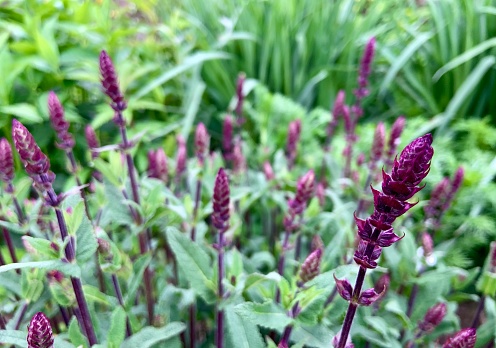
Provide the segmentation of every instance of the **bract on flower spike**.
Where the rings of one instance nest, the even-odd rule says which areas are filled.
[[[155,151],[151,149],[148,153],[148,177],[155,178],[161,180],[166,184],[168,180],[168,169],[167,158],[165,152],[162,147]]]
[[[13,161],[12,150],[10,144],[7,139],[1,137],[0,142],[0,179],[7,184],[11,183],[14,177],[14,172]]]
[[[232,159],[232,154],[234,145],[233,136],[233,122],[232,118],[229,114],[224,118],[222,134],[223,135],[222,139],[222,143],[223,155],[225,160],[228,161]]]
[[[27,338],[28,348],[53,348],[54,339],[51,326],[49,321],[45,314],[41,312],[37,312],[33,317],[28,327],[28,333]]]
[[[302,282],[305,283],[311,280],[317,276],[320,272],[320,266],[322,258],[322,254],[323,252],[321,248],[318,248],[311,253],[306,259],[302,265],[299,275]]]
[[[230,210],[229,203],[230,205],[230,197],[229,180],[227,174],[223,168],[220,168],[216,177],[214,186],[213,203],[213,207],[212,222],[214,226],[218,229],[219,233],[223,233],[227,230],[229,226]]]
[[[301,120],[297,119],[297,120],[290,122],[288,129],[287,143],[286,148],[286,154],[289,164],[289,168],[292,168],[297,155],[297,146],[300,138],[301,130]]]
[[[431,332],[436,327],[440,324],[446,315],[447,311],[447,307],[445,303],[439,303],[433,306],[434,307],[429,308],[422,321],[419,322],[418,327],[422,332],[427,333]]]
[[[99,153],[93,150],[95,149],[99,147],[100,147],[100,145],[97,137],[95,131],[91,125],[87,125],[85,128],[85,136],[88,147],[89,148],[91,153],[92,159],[98,158],[99,157]]]

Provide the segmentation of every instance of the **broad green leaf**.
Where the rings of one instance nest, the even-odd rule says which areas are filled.
[[[143,276],[144,271],[150,262],[152,258],[148,255],[143,255],[136,260],[133,265],[133,276],[128,284],[128,290],[124,300],[127,309],[130,307],[135,299],[135,295],[141,283]]]
[[[147,348],[151,347],[156,344],[167,340],[172,338],[178,335],[186,329],[185,324],[177,322],[173,322],[162,328],[148,327],[144,328],[134,335],[127,339],[122,343],[121,348]]]
[[[0,330],[0,343],[7,344],[14,344],[20,347],[26,348],[26,332],[17,330]]]
[[[76,232],[76,260],[80,265],[84,265],[87,261],[91,259],[95,253],[98,247],[98,243],[94,231],[93,226],[87,217],[84,210],[80,212],[83,214],[83,219]]]
[[[225,308],[224,313],[226,320],[227,327],[227,331],[230,340],[233,347],[246,348],[264,348],[264,343],[257,326],[253,323],[240,317],[235,311],[233,306],[229,306]]]
[[[272,301],[262,303],[246,302],[236,306],[235,311],[245,320],[247,320],[253,324],[267,328],[282,331],[287,326],[293,322],[292,318],[288,317],[287,313]]]
[[[119,348],[125,337],[126,315],[125,311],[121,306],[117,306],[112,313],[111,322],[110,328],[107,334],[107,342],[109,348]]]
[[[188,281],[194,290],[208,302],[215,301],[214,284],[211,279],[213,274],[212,272],[211,261],[203,249],[196,243],[176,229],[171,227],[167,228],[167,239],[173,252],[174,252],[178,266],[184,273]]]
[[[321,324],[315,325],[297,325],[293,330],[291,337],[294,341],[304,345],[305,346],[320,348],[328,348],[330,343],[335,334],[325,326]]]
[[[43,121],[43,118],[39,114],[36,108],[30,104],[22,103],[12,105],[4,106],[0,106],[0,113],[4,113],[10,115],[16,116],[21,122],[29,124],[35,123],[39,123]]]
[[[22,296],[26,301],[30,302],[34,302],[38,300],[42,293],[44,288],[44,284],[45,272],[41,272],[40,269],[33,269],[22,272],[22,279],[21,284],[22,292]]]
[[[22,239],[23,239],[23,243],[27,243],[30,246],[40,254],[47,257],[51,259],[59,259],[60,256],[59,253],[54,250],[51,246],[51,242],[48,240],[40,238],[36,238],[28,236],[23,236]]]
[[[97,287],[90,285],[83,285],[83,289],[86,299],[91,302],[95,302],[109,306],[117,306],[118,302],[116,298],[114,297],[109,296],[101,292]]]
[[[30,268],[36,268],[50,270],[58,270],[68,276],[76,277],[80,277],[81,271],[78,265],[69,263],[65,263],[61,261],[57,260],[55,261],[42,261],[30,262],[14,263],[6,265],[0,266],[0,273],[9,271],[17,269]]]

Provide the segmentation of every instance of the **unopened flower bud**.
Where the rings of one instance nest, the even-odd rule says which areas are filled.
[[[336,288],[341,297],[347,301],[349,301],[350,300],[352,296],[353,290],[352,286],[349,281],[345,279],[341,280],[337,279],[334,274],[333,277],[334,277],[336,284]]]
[[[165,152],[161,147],[155,151],[151,149],[148,153],[148,177],[155,178],[161,180],[166,184],[168,180],[168,169],[167,158]]]
[[[88,147],[90,150],[92,159],[98,158],[99,157],[99,153],[93,150],[101,146],[100,145],[94,129],[90,126],[92,125],[87,125],[85,128],[85,136]]]
[[[227,175],[223,168],[220,168],[216,177],[214,186],[213,203],[213,207],[212,222],[214,226],[218,229],[219,233],[223,233],[227,230],[229,226],[230,210],[230,197],[229,180]]]
[[[322,249],[318,248],[311,253],[304,262],[301,267],[300,273],[299,275],[302,282],[305,283],[311,280],[317,276],[320,272],[320,266],[322,258]]]
[[[332,344],[334,348],[336,348],[338,347],[341,336],[341,331],[340,331],[333,337],[332,342]],[[354,346],[351,340],[350,336],[348,336],[345,344],[344,348],[354,348]]]
[[[427,333],[431,332],[435,328],[440,324],[446,315],[447,311],[447,307],[445,303],[438,303],[429,309],[424,317],[422,321],[419,322],[418,327],[422,332]]]
[[[176,176],[180,177],[185,172],[186,168],[187,153],[186,144],[184,138],[180,135],[178,135],[177,138],[178,147],[177,151],[176,166]]]
[[[30,132],[29,132],[25,126],[15,119],[12,120],[12,135],[15,147],[21,158],[27,173],[31,176],[46,174],[50,167],[50,163],[46,155],[39,148]]]
[[[53,348],[54,339],[51,327],[49,320],[42,312],[38,312],[38,313],[34,315],[28,327],[28,333],[27,338],[28,348]]]
[[[62,149],[66,150],[70,150],[74,147],[75,143],[73,136],[69,132],[69,128],[70,124],[66,119],[64,115],[64,110],[56,94],[52,90],[48,97],[48,108],[49,112],[50,120],[52,127],[55,131],[59,140],[58,146]]]
[[[443,348],[474,348],[476,341],[476,330],[473,328],[467,328],[459,331],[454,336],[450,338],[444,343]]]
[[[100,71],[102,78],[101,82],[105,93],[109,96],[112,101],[112,108],[117,111],[123,111],[126,109],[127,105],[124,99],[124,97],[120,90],[117,76],[114,65],[111,59],[105,50],[103,50],[100,55]]]
[[[110,243],[106,240],[101,238],[97,238],[98,246],[98,251],[101,255],[105,256],[109,254],[111,250],[111,248]]]
[[[267,181],[270,181],[274,179],[275,177],[272,166],[271,165],[269,161],[265,161],[263,165],[263,170]]]
[[[234,145],[233,136],[233,123],[232,118],[229,114],[224,118],[223,127],[223,132],[222,143],[223,155],[225,160],[228,161],[232,159],[232,154]]]
[[[370,163],[371,168],[375,168],[375,167],[377,163],[381,159],[384,147],[385,139],[385,128],[384,123],[380,122],[379,122],[376,128],[372,145]]]
[[[14,177],[14,172],[13,161],[12,150],[9,142],[4,137],[0,141],[0,180],[10,185]]]
[[[244,155],[243,156],[241,139],[239,137],[235,142],[235,143],[232,156],[233,164],[233,171],[238,174],[241,173],[245,172],[247,167],[246,160],[245,156]]]
[[[195,147],[196,155],[201,166],[202,165],[204,164],[205,156],[208,151],[209,147],[209,141],[210,141],[208,132],[204,124],[200,122],[197,127],[196,129],[195,136]]]
[[[298,120],[293,121],[289,124],[288,131],[286,150],[286,154],[290,168],[292,167],[296,158],[297,154],[297,145],[299,141],[301,132],[301,119],[296,119]]]
[[[52,283],[55,282],[59,283],[63,281],[64,277],[63,273],[57,270],[50,270],[52,271],[48,271],[47,274],[48,281]]]

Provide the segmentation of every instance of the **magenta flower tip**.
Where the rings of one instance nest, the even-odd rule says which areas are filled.
[[[332,276],[334,277],[336,284],[336,288],[341,297],[347,301],[349,301],[350,300],[352,296],[353,290],[352,286],[349,281],[345,279],[341,280],[337,279],[335,275]]]
[[[426,333],[430,332],[436,328],[442,321],[446,315],[447,311],[447,307],[445,303],[438,303],[429,309],[425,315],[422,321],[418,323],[418,328],[422,331]]]
[[[148,153],[148,177],[155,178],[161,180],[166,184],[168,180],[168,169],[167,158],[165,152],[162,147],[155,151],[151,149]]]
[[[8,184],[12,182],[14,175],[13,159],[11,145],[5,137],[0,140],[0,180],[1,180]]]
[[[99,59],[100,67],[100,71],[102,78],[101,82],[105,93],[109,96],[112,101],[112,107],[117,111],[122,111],[126,109],[127,105],[124,99],[124,97],[120,90],[117,76],[114,65],[111,59],[105,50],[102,50]]]
[[[218,229],[219,233],[224,233],[229,228],[230,208],[230,197],[229,180],[227,174],[223,168],[220,168],[216,177],[214,186],[213,203],[213,207],[212,222],[214,226]]]
[[[306,259],[302,265],[299,276],[302,282],[305,283],[315,278],[320,272],[320,266],[323,252],[321,248],[318,248],[311,253]]]
[[[39,148],[31,134],[24,125],[14,118],[12,124],[12,135],[15,147],[20,156],[26,170],[29,175],[34,176],[48,173],[50,167],[50,163],[46,155]]]
[[[58,145],[61,148],[65,150],[69,150],[74,147],[75,143],[73,136],[68,132],[70,124],[66,119],[64,115],[64,110],[56,94],[52,90],[48,97],[48,103],[49,115],[52,127],[55,131],[60,142]]]
[[[38,313],[34,315],[28,327],[28,333],[27,338],[28,348],[52,348],[54,343],[54,339],[50,323],[47,317],[42,312],[38,312]]]
[[[202,122],[200,122],[197,127],[195,133],[195,145],[196,155],[201,165],[202,164],[203,165],[205,158],[207,151],[208,153],[209,143],[209,135],[207,130],[205,126]]]
[[[385,141],[385,127],[383,122],[379,122],[379,123],[376,128],[372,145],[371,158],[371,162],[375,164],[376,163],[381,159],[383,153]]]

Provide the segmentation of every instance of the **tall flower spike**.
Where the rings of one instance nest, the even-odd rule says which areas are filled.
[[[48,319],[42,312],[39,312],[33,316],[29,325],[27,338],[28,348],[53,348],[54,340],[52,331],[51,326]]]
[[[31,176],[34,176],[43,174],[47,174],[50,167],[50,163],[46,155],[39,148],[30,132],[29,132],[25,126],[15,119],[13,119],[12,134],[15,147],[19,154],[23,163],[27,173]]]
[[[155,178],[161,180],[166,184],[168,180],[168,169],[167,158],[165,152],[161,147],[155,151],[151,149],[148,153],[148,177]]]
[[[375,51],[375,45],[376,41],[374,36],[368,42],[365,49],[360,66],[358,81],[359,89],[355,90],[355,94],[359,99],[363,98],[368,95],[369,92],[367,88],[368,83],[368,79],[371,72],[371,66]]]
[[[474,348],[476,341],[476,330],[473,328],[467,328],[459,331],[454,336],[450,338],[444,343],[443,348]]]
[[[66,150],[70,150],[74,147],[75,143],[73,136],[69,132],[69,128],[70,124],[66,119],[64,115],[64,110],[56,94],[52,90],[48,97],[48,105],[49,115],[52,127],[55,131],[60,142],[57,145],[62,149]]]
[[[184,173],[186,169],[187,151],[186,147],[186,143],[184,139],[181,135],[178,135],[177,138],[178,148],[177,152],[176,165],[176,174],[179,178]]]
[[[382,156],[384,147],[385,139],[385,130],[384,123],[380,122],[379,122],[376,128],[374,135],[373,144],[372,142],[371,155],[370,166],[373,170],[375,168],[377,164],[380,160]]]
[[[227,175],[224,169],[220,168],[216,177],[214,186],[213,203],[213,207],[212,222],[214,226],[218,229],[219,233],[223,233],[227,230],[229,226],[230,210],[230,197],[229,180]]]
[[[14,177],[14,172],[13,161],[12,150],[9,142],[4,137],[0,141],[0,179],[7,184],[11,183]]]
[[[202,122],[200,122],[197,127],[195,133],[195,147],[196,155],[201,166],[202,165],[203,166],[205,159],[206,153],[208,152],[209,146],[209,135],[205,126]]]
[[[301,132],[301,120],[297,118],[297,120],[290,122],[288,129],[288,133],[286,149],[286,153],[288,160],[290,169],[292,167],[296,158],[297,154],[297,145],[299,141]]]
[[[422,321],[419,322],[418,326],[419,330],[426,334],[430,332],[436,328],[442,321],[446,315],[447,311],[447,307],[445,303],[439,303],[433,306],[434,307],[429,308]]]
[[[233,140],[233,122],[232,117],[228,114],[225,118],[223,124],[223,134],[222,141],[223,155],[225,160],[228,161],[232,159],[232,155],[234,143]]]
[[[114,65],[111,59],[105,50],[103,50],[100,55],[99,64],[100,62],[100,71],[102,78],[101,82],[105,93],[109,96],[112,101],[112,108],[117,111],[123,111],[126,109],[127,105],[124,99],[124,97],[120,90],[117,76]]]
[[[275,177],[273,169],[269,161],[265,161],[263,165],[263,169],[265,176],[266,180],[269,181],[273,180]]]
[[[238,174],[246,171],[247,164],[246,163],[246,159],[242,151],[242,144],[241,140],[238,136],[237,138],[234,147],[232,156],[233,164],[233,171]]]
[[[385,161],[387,163],[388,167],[392,166],[394,157],[401,140],[401,135],[403,131],[405,124],[406,120],[404,116],[399,116],[392,125],[390,134],[388,142],[388,148]]]
[[[240,73],[238,76],[236,89],[237,101],[236,108],[236,112],[238,119],[238,125],[242,125],[244,123],[243,114],[242,116],[243,110],[244,96],[243,92],[243,88],[246,77],[245,73]]]

